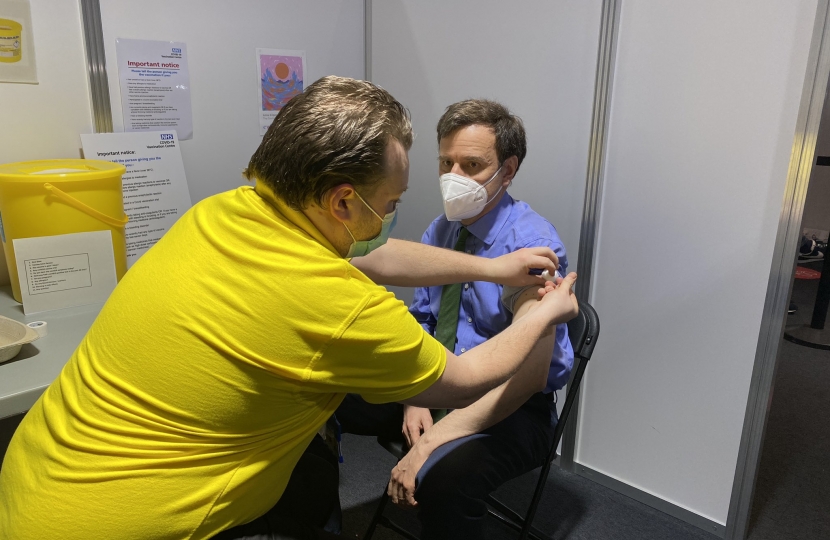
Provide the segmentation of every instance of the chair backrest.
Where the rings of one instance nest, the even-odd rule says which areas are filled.
[[[579,302],[579,315],[567,323],[569,336],[575,355],[586,362],[590,359],[598,336],[600,327],[598,315],[592,306],[586,302]]]
[[[554,433],[553,443],[545,463],[549,464],[554,458],[572,407],[578,393],[587,363],[590,359],[599,334],[599,318],[593,307],[586,302],[579,301],[579,313],[577,317],[568,322],[569,336],[575,356],[575,368],[568,384],[566,397]]]

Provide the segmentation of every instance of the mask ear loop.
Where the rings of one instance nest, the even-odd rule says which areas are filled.
[[[378,215],[355,189],[354,192],[364,205],[369,208],[370,211],[383,222],[383,219],[378,216]],[[347,231],[352,239],[353,243],[357,243],[357,241],[353,234],[348,227],[345,222],[342,222]]]
[[[488,185],[499,173],[503,169],[503,164],[486,183],[481,185],[482,189],[483,188]],[[492,197],[488,199],[485,205],[488,204],[497,197],[504,187],[505,186],[501,185],[496,193]],[[510,182],[512,185],[512,178]]]
[[[502,167],[501,165],[494,174],[488,181],[481,185],[483,187],[485,187],[491,183],[503,168],[503,164]]]
[[[353,235],[347,225],[343,221],[344,226],[352,239],[353,243],[356,243],[357,241],[355,237]]]
[[[362,197],[356,190],[354,192],[364,205],[379,219],[383,222],[383,218],[375,211],[374,210]]]

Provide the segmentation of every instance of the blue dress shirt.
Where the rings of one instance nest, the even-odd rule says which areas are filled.
[[[550,247],[559,258],[560,274],[564,276],[567,270],[567,260],[565,248],[553,225],[530,208],[527,203],[514,199],[506,192],[496,207],[467,228],[470,233],[466,241],[465,249],[467,253],[489,258],[494,258],[527,247]],[[477,281],[463,284],[456,343],[454,353],[460,355],[496,335],[512,323],[512,315],[501,303],[502,285]],[[573,352],[565,324],[559,324],[556,331],[556,339],[545,392],[550,392],[560,389],[567,383],[573,364]],[[428,333],[434,334],[440,303],[442,286],[416,289],[410,311]],[[422,237],[422,243],[450,249],[455,247],[461,226],[461,222],[450,222],[443,214],[432,222]]]

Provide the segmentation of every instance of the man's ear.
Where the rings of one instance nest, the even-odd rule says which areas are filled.
[[[348,183],[344,183],[332,188],[325,193],[323,199],[323,208],[327,208],[331,215],[340,222],[351,221],[357,216],[357,209],[356,204],[357,198],[355,194],[356,193],[352,185]]]
[[[514,177],[517,172],[519,164],[517,156],[511,156],[503,162],[502,167],[504,173],[503,180],[503,187],[507,188],[511,184]]]

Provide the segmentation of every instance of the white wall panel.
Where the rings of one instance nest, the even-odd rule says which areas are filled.
[[[726,519],[777,226],[780,213],[816,9],[816,0],[716,1],[661,2],[625,0],[622,9],[592,299],[602,321],[602,333],[583,386],[576,460],[582,464],[722,524]]]
[[[305,50],[307,66],[306,85],[325,75],[338,75],[361,79],[364,75],[364,9],[362,0],[250,0],[243,2],[181,0],[174,2],[155,0],[136,2],[124,0],[101,0],[101,13],[115,131],[123,131],[123,126],[115,47],[116,38],[180,41],[187,43],[192,100],[194,135],[192,140],[182,141],[181,148],[191,196],[194,203],[210,195],[233,188],[246,182],[240,174],[260,143],[258,117],[258,75],[256,71],[255,48]]]
[[[443,212],[438,180],[436,124],[447,105],[466,98],[484,97],[501,101],[524,120],[528,136],[528,154],[509,192],[515,197],[528,201],[533,208],[553,223],[566,244],[572,270],[576,265],[586,175],[600,19],[601,1],[529,1],[509,3],[494,0],[445,2],[440,1],[388,0],[372,2],[372,78],[410,109],[417,137],[410,154],[411,165],[410,182],[394,236],[417,240],[432,220]],[[411,291],[398,290],[399,296],[409,301]]]
[[[44,0],[30,2],[39,85],[0,83],[0,163],[40,159],[81,158],[79,134],[93,130],[79,2],[73,1]],[[0,284],[9,283],[4,254],[0,251]]]

